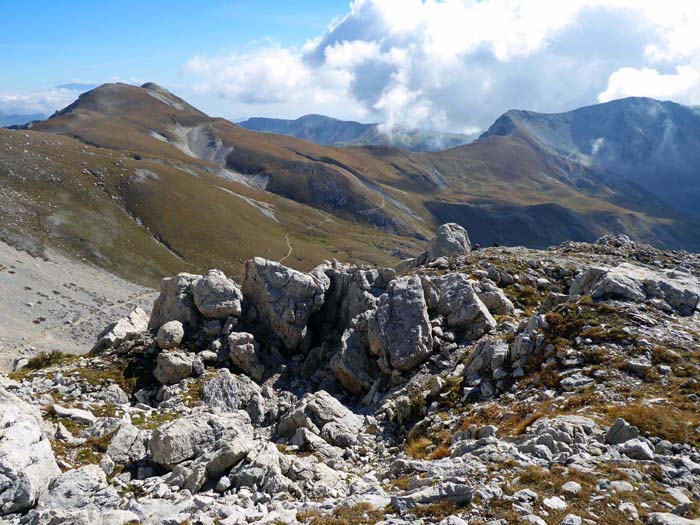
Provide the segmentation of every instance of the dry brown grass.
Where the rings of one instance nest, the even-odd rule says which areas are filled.
[[[410,512],[420,518],[424,518],[433,520],[437,522],[449,516],[456,514],[460,510],[458,506],[451,502],[444,500],[427,505],[423,505],[413,508]]]
[[[329,514],[323,514],[317,511],[298,512],[296,517],[298,521],[306,525],[373,525],[384,519],[387,511],[375,509],[368,503],[360,503],[351,507],[339,507]]]
[[[421,437],[409,438],[406,443],[404,450],[406,454],[415,459],[424,459],[429,455],[428,451],[429,447],[433,446],[433,442],[426,437],[422,436]]]
[[[700,443],[700,437],[694,429],[700,426],[700,414],[693,410],[682,410],[674,406],[662,405],[645,406],[637,403],[622,407],[612,407],[608,409],[607,414],[613,420],[618,417],[625,419],[628,423],[638,427],[642,432],[676,443]]]

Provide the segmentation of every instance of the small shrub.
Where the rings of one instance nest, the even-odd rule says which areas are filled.
[[[428,455],[427,449],[433,445],[432,441],[426,437],[418,437],[414,438],[409,438],[406,443],[405,450],[406,454],[415,459],[425,459]]]

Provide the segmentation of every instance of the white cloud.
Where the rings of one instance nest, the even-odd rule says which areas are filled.
[[[598,100],[604,102],[630,96],[643,96],[665,100],[672,100],[688,104],[697,104],[700,100],[700,68],[695,68],[687,64],[686,66],[677,66],[674,73],[663,74],[654,69],[648,68],[637,69],[633,68],[621,68],[610,76],[606,90],[599,95]]]
[[[183,71],[199,78],[198,92],[218,95],[227,103],[227,111],[242,115],[258,113],[294,117],[307,112],[321,112],[347,118],[382,120],[392,125],[442,126],[455,130],[485,127],[503,111],[513,108],[558,111],[619,96],[642,95],[676,99],[689,103],[700,103],[696,80],[700,68],[692,62],[700,52],[700,1],[686,0],[354,0],[347,15],[332,22],[325,33],[310,40],[299,50],[269,44],[242,54],[193,57]]]
[[[39,113],[47,115],[70,104],[76,99],[79,94],[95,87],[95,84],[84,83],[79,81],[72,82],[47,89],[16,93],[0,93],[0,112],[8,114],[28,114]]]

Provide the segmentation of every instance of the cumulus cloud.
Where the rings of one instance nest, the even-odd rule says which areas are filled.
[[[47,115],[72,103],[78,95],[95,87],[95,84],[76,81],[69,83],[60,85],[46,89],[15,93],[4,93],[0,92],[0,112],[8,114],[30,114],[39,113]]]
[[[672,100],[688,104],[697,104],[700,100],[700,68],[688,66],[677,66],[674,72],[665,74],[650,68],[622,68],[612,74],[609,79],[606,90],[599,95],[598,100],[604,102],[630,96],[643,96],[665,100]]]
[[[698,84],[700,65],[694,58],[700,54],[700,2],[692,0],[354,0],[347,15],[330,23],[328,29],[298,49],[269,44],[245,53],[193,57],[184,67],[185,73],[198,77],[197,92],[221,97],[235,113],[295,116],[308,112],[322,112],[345,118],[371,119],[386,122],[389,128],[398,125],[438,127],[459,131],[485,127],[506,109],[521,108],[542,111],[560,111],[621,96],[641,95],[675,99],[688,103],[700,103]]]

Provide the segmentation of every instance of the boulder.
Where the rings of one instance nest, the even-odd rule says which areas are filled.
[[[473,287],[473,282],[469,280],[467,276],[461,273],[452,273],[441,276],[433,281],[439,297],[437,312],[444,316],[448,327],[465,331],[467,337],[476,338],[494,329],[497,323],[484,304],[479,298]]]
[[[425,252],[421,253],[418,257],[401,261],[396,267],[396,271],[403,274],[419,266],[428,265],[432,267],[447,268],[448,264],[447,257],[462,255],[471,252],[471,245],[467,231],[456,223],[447,223],[440,226],[436,231],[435,235],[428,244]]]
[[[57,404],[53,404],[51,407],[53,413],[60,417],[71,419],[79,423],[86,425],[92,425],[97,419],[91,411],[77,408],[67,408]]]
[[[513,304],[501,289],[492,282],[487,280],[484,280],[474,285],[478,297],[492,315],[510,315],[514,313],[515,309]]]
[[[300,345],[306,334],[308,320],[323,306],[325,294],[330,285],[330,279],[321,271],[311,274],[305,274],[268,260],[257,257],[245,263],[242,291],[245,297],[255,309],[256,321],[276,334],[287,349],[295,349]]]
[[[428,261],[432,261],[444,256],[448,257],[465,254],[471,252],[471,243],[467,231],[462,227],[455,223],[447,223],[442,225],[437,229],[433,238],[429,243],[426,250]]]
[[[139,516],[133,512],[125,510],[115,509],[99,509],[92,507],[82,509],[58,508],[36,510],[29,513],[21,522],[25,525],[127,525],[136,523],[140,523]]]
[[[127,422],[122,422],[118,429],[112,438],[105,454],[111,458],[116,464],[127,464],[139,461],[145,457],[147,453],[148,434],[144,431]]]
[[[176,276],[162,279],[160,285],[160,294],[154,303],[149,322],[148,329],[157,330],[166,322],[175,320],[181,322],[186,329],[195,329],[200,319],[192,295],[192,284],[202,276],[185,273],[181,273]]]
[[[573,282],[570,289],[570,296],[589,294],[595,299],[618,299],[636,302],[640,302],[650,299],[658,299],[663,301],[681,315],[686,316],[692,315],[696,310],[700,301],[700,281],[692,275],[673,271],[662,272],[627,263],[623,263],[613,268],[603,267],[590,267]]]
[[[241,316],[241,305],[243,298],[240,288],[234,281],[230,279],[220,270],[211,270],[200,279],[194,282],[192,288],[194,302],[198,310],[205,318],[212,319],[225,319],[229,317],[233,317],[237,318]]]
[[[260,382],[264,376],[265,368],[260,359],[259,354],[259,347],[252,334],[244,332],[235,332],[230,334],[228,339],[229,347],[229,355],[232,363],[255,380]]]
[[[225,436],[213,443],[211,447],[191,462],[176,465],[167,479],[168,484],[177,486],[194,493],[199,491],[207,481],[218,480],[234,466],[243,460],[254,447],[255,442],[246,435],[227,433]]]
[[[478,342],[474,349],[469,355],[465,363],[464,377],[470,382],[479,379],[496,380],[501,379],[506,376],[510,368],[510,352],[507,343],[499,340],[484,339]]]
[[[215,414],[200,412],[183,417],[167,423],[154,430],[148,444],[149,454],[153,462],[171,470],[176,465],[188,460],[194,459],[202,454],[216,442],[226,436],[232,438],[238,435],[252,439],[253,431],[248,413],[241,411],[237,411],[224,414]]]
[[[289,411],[280,418],[278,429],[280,435],[290,437],[294,435],[299,428],[306,428],[332,445],[343,447],[351,446],[357,442],[357,436],[362,427],[362,419],[347,408],[327,392],[322,390],[311,394],[307,394]]]
[[[31,508],[47,489],[51,480],[60,474],[60,469],[56,463],[50,443],[42,430],[42,419],[37,409],[0,387],[0,515],[22,512]]]
[[[377,308],[369,319],[368,330],[369,347],[372,353],[382,358],[391,368],[408,372],[429,358],[433,346],[432,331],[425,301],[421,280],[417,275],[394,280],[389,285],[387,292],[381,296]]]
[[[646,460],[654,460],[654,452],[651,446],[645,441],[639,438],[633,438],[619,445],[619,449],[621,453],[632,459],[643,461]]]
[[[175,320],[164,323],[158,330],[156,340],[159,347],[163,350],[177,348],[184,338],[184,327],[180,321]]]
[[[435,485],[417,489],[404,495],[392,497],[391,506],[398,512],[405,512],[410,509],[420,506],[438,502],[443,502],[452,503],[459,506],[464,506],[471,502],[473,494],[473,488],[466,484],[447,481]]]
[[[617,418],[609,428],[605,436],[605,443],[613,445],[617,445],[638,437],[640,432],[638,428],[631,425],[621,418]]]
[[[193,354],[179,351],[164,351],[159,353],[156,359],[156,366],[153,373],[154,377],[162,384],[167,385],[177,384],[182,380],[191,376],[195,373],[197,357]]]
[[[220,369],[214,377],[205,381],[202,387],[201,399],[204,403],[215,411],[228,412],[233,412],[244,409],[250,416],[252,421],[256,423],[263,423],[265,416],[265,403],[259,386],[246,376],[232,374],[228,369]]]
[[[700,525],[700,519],[688,519],[669,513],[657,513],[649,513],[647,521],[649,525]]]
[[[149,318],[148,314],[142,308],[138,307],[127,316],[114,323],[101,333],[96,344],[92,347],[92,352],[101,352],[119,345],[124,342],[132,339],[136,336],[145,332],[148,330]]]
[[[96,510],[113,509],[119,505],[119,496],[115,488],[108,483],[104,472],[96,465],[87,465],[77,469],[69,470],[54,478],[51,482],[45,495],[41,496],[38,509],[92,509]]]
[[[240,463],[232,469],[229,477],[235,487],[239,489],[245,487],[271,494],[277,494],[288,491],[292,485],[292,481],[283,474],[290,468],[290,459],[280,453],[273,442],[266,441],[257,441],[255,446],[248,454],[245,461]]]

